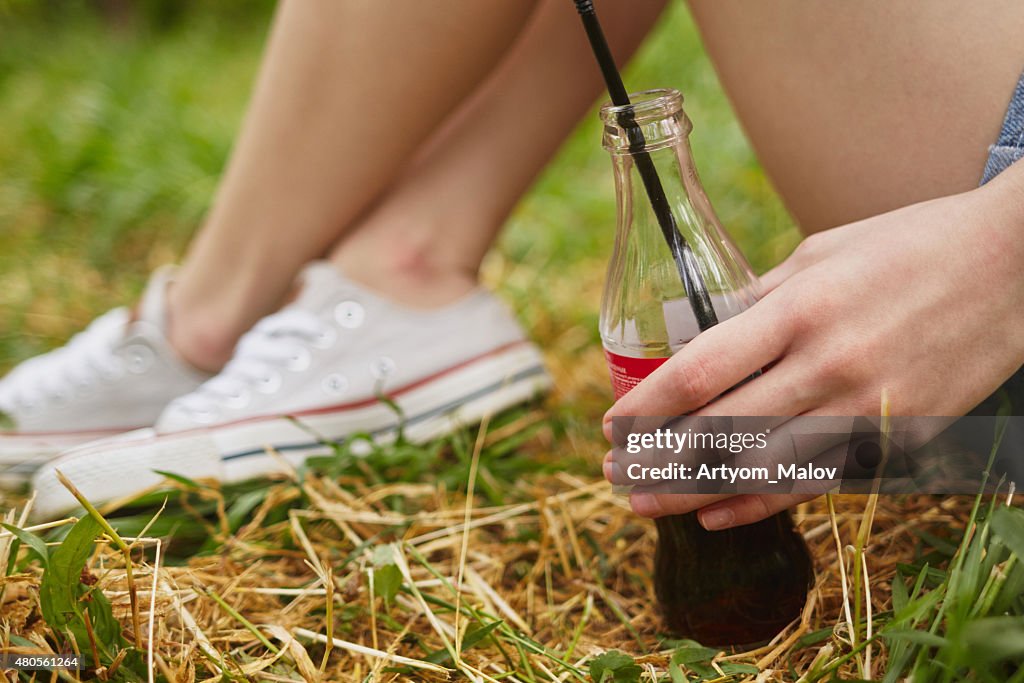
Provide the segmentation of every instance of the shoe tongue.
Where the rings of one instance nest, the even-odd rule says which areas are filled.
[[[347,294],[352,294],[355,288],[352,283],[346,279],[335,265],[325,261],[318,261],[309,265],[303,270],[301,280],[301,290],[292,305],[302,309],[314,312],[320,312],[333,306]]]
[[[158,269],[153,273],[136,309],[137,319],[155,326],[162,331],[166,331],[167,325],[166,294],[176,269],[172,266],[165,266]]]

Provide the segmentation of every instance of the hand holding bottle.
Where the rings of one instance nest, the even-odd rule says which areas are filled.
[[[606,436],[613,416],[696,414],[711,415],[878,415],[883,388],[893,415],[962,415],[974,407],[1024,364],[1024,267],[1024,167],[1020,163],[986,186],[965,193],[921,203],[814,235],[801,244],[794,254],[762,279],[765,296],[750,308],[699,335],[621,399],[605,415]],[[739,496],[711,503],[700,496],[638,495],[631,501],[637,514],[654,517],[698,510],[705,527],[725,528],[761,520],[802,500],[792,496]],[[760,368],[769,368],[759,377],[723,395],[729,389]]]
[[[757,299],[759,287],[752,270],[724,232],[700,182],[688,145],[690,122],[683,111],[681,93],[673,90],[657,90],[631,95],[632,105],[603,106],[604,146],[612,155],[618,202],[616,241],[608,271],[599,326],[615,396],[626,395],[652,372],[703,332],[749,308]],[[658,538],[655,554],[654,589],[668,632],[710,645],[749,645],[770,639],[800,614],[813,576],[812,563],[806,545],[785,512],[753,525],[716,534],[703,529],[694,515],[666,515],[657,520]]]

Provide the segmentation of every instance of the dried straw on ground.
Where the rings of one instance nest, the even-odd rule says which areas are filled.
[[[161,544],[153,539],[136,542],[134,575],[141,611],[136,622],[132,615],[123,556],[108,543],[100,543],[89,566],[133,641],[132,623],[142,625],[141,644],[152,653],[153,670],[177,681],[217,679],[220,666],[247,680],[447,680],[460,674],[470,680],[586,680],[587,659],[613,647],[628,652],[651,674],[666,672],[668,656],[657,650],[659,622],[648,577],[654,548],[654,527],[630,513],[625,498],[612,494],[605,482],[562,475],[519,484],[524,503],[499,507],[466,506],[466,498],[430,485],[379,485],[311,477],[302,484],[312,504],[276,524],[263,524],[265,511],[298,494],[295,482],[281,481],[249,523],[223,541],[219,554],[192,558],[185,566],[160,566]],[[864,509],[864,497],[840,498],[832,521],[822,500],[800,507],[795,516],[816,557],[818,579],[802,619],[767,646],[756,651],[719,657],[755,663],[762,671],[757,681],[790,680],[819,658],[841,651],[844,636],[843,597],[834,530],[845,544],[852,544]],[[894,564],[913,559],[916,528],[942,531],[964,517],[965,500],[922,498],[880,500],[867,557],[874,614],[887,609]],[[37,608],[38,573],[5,578],[0,613],[12,632],[42,643],[46,630]],[[388,553],[407,589],[388,602],[373,594]],[[509,629],[460,653],[460,636],[499,618]],[[801,650],[797,641],[807,633],[834,626],[833,637]],[[388,496],[402,496],[412,513],[397,515],[381,503]],[[453,654],[441,666],[424,661],[425,652],[448,648]],[[875,672],[884,670],[884,653],[875,653]],[[455,604],[473,613],[452,611]]]

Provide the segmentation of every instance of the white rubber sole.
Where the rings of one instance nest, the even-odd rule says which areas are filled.
[[[7,432],[0,432],[0,489],[13,490],[24,487],[38,469],[65,451],[109,436],[114,433],[92,431],[94,432],[76,432],[45,434],[23,434]]]
[[[164,479],[155,469],[197,479],[212,479],[229,484],[280,473],[287,469],[281,459],[296,467],[312,456],[331,454],[331,442],[339,442],[359,432],[383,441],[394,437],[402,419],[405,436],[416,443],[426,441],[479,422],[485,417],[528,400],[546,391],[551,384],[538,349],[524,342],[460,366],[394,395],[393,399],[404,415],[401,419],[392,408],[378,400],[349,409],[307,411],[294,417],[282,416],[258,418],[201,429],[157,436],[152,430],[142,430],[95,442],[66,452],[43,467],[32,480],[37,496],[33,514],[38,519],[51,519],[77,507],[77,502],[55,477],[58,469],[94,504],[124,499],[153,487]]]

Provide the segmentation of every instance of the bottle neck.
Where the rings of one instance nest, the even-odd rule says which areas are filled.
[[[690,124],[681,110],[682,96],[676,91],[655,91],[640,94],[638,103],[631,105],[606,108],[602,112],[605,123],[605,145],[615,158],[628,155],[644,189],[663,239],[675,265],[677,273],[700,329],[705,330],[717,324],[718,320],[705,283],[689,243],[681,232],[668,195],[655,163],[654,155],[661,156],[663,151],[674,152],[669,158],[677,157],[680,151],[688,158],[688,151],[683,144]],[[669,170],[674,180],[676,168],[674,163]],[[623,182],[624,168],[617,175]],[[693,166],[687,159],[686,166]]]
[[[635,155],[645,152],[652,153],[661,149],[676,146],[686,139],[693,126],[682,109],[683,97],[678,91],[669,89],[645,91],[631,95],[632,104],[620,106],[605,105],[601,110],[601,117],[604,124],[603,145],[613,156],[624,155]]]
[[[722,228],[700,182],[687,139],[690,125],[681,108],[681,95],[671,94],[647,100],[639,98],[634,110],[606,106],[601,112],[605,125],[604,142],[613,159],[618,200],[617,233],[602,308],[602,337],[607,350],[619,356],[646,359],[667,357],[707,328],[748,308],[757,298],[756,278]]]

